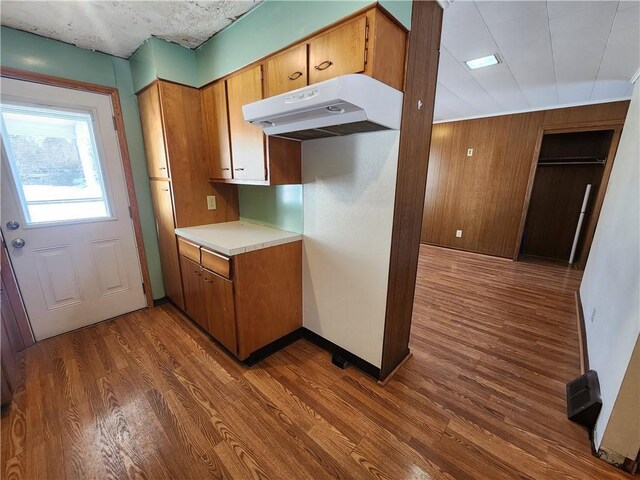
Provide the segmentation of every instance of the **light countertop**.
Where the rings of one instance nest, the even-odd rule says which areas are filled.
[[[175,233],[179,236],[222,254],[230,256],[296,241],[303,239],[302,234],[282,230],[242,221],[229,222],[181,228],[176,228]]]

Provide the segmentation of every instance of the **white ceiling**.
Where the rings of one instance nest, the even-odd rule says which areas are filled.
[[[632,89],[630,81],[640,65],[640,0],[580,1],[471,1],[455,0],[445,9],[434,121],[440,121],[575,104],[630,98]],[[464,61],[496,53],[502,63],[473,71],[466,67]]]
[[[434,121],[440,121],[608,100],[630,98],[632,88],[629,81],[640,65],[640,0],[574,1],[545,0],[529,1],[447,0],[453,2],[445,9]],[[197,46],[257,4],[261,0],[105,1],[94,0],[46,1],[2,0],[1,22],[5,25],[92,49],[127,58],[151,35],[175,42],[190,48]],[[502,63],[471,72],[464,61],[496,53]]]
[[[261,0],[209,0],[187,1],[123,1],[85,0],[49,1],[1,0],[1,24],[7,26],[73,44],[83,48],[100,51],[127,59],[151,35],[192,48],[197,47],[214,34],[254,7]]]

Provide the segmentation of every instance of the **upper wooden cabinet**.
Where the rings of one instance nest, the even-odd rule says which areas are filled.
[[[301,183],[301,149],[299,141],[266,139],[261,129],[246,122],[242,113],[243,105],[345,74],[362,73],[403,91],[407,32],[378,8],[374,7],[327,29],[202,89],[206,157],[209,168],[208,178],[213,182],[276,185]]]
[[[156,81],[138,94],[138,100],[150,179],[168,179],[172,196],[175,224],[175,228],[236,220],[238,217],[237,188],[229,185],[212,185],[208,180],[209,174],[205,158],[202,125],[201,93],[199,89],[163,81]],[[207,204],[207,196],[216,196],[216,210],[209,210]],[[164,159],[165,170],[158,166],[161,159]],[[155,174],[157,171],[168,172],[168,175]]]
[[[265,85],[266,95],[268,97],[306,86],[308,84],[307,69],[307,44],[305,43],[293,47],[281,53],[268,58],[265,63],[266,77]]]
[[[404,86],[405,56],[407,32],[378,8],[372,8],[366,12],[332,27],[304,41],[270,57],[265,60],[266,72],[265,91],[267,97],[279,94],[346,74],[363,73],[402,91]]]
[[[168,178],[169,176],[165,147],[164,130],[163,131],[159,85],[155,83],[138,95],[139,109],[143,133],[143,138],[147,161],[148,174],[150,178]]]
[[[264,136],[261,128],[252,125],[245,121],[242,111],[242,106],[262,99],[262,65],[260,64],[227,78],[227,83],[231,145],[233,160],[233,178],[239,180],[252,180],[263,181],[267,180],[264,149]]]
[[[363,15],[309,40],[309,78],[310,84],[317,83],[341,75],[355,73],[361,73],[365,71],[366,54],[367,17]]]
[[[219,81],[202,89],[201,93],[203,121],[204,152],[208,167],[208,177],[214,179],[232,179],[232,167],[227,104],[226,81]]]

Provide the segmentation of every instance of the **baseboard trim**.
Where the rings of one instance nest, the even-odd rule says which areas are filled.
[[[576,316],[579,344],[580,364],[581,374],[585,374],[590,369],[589,364],[586,335],[585,322],[583,307],[579,290],[575,291]]]
[[[387,385],[387,384],[400,368],[405,365],[405,364],[412,356],[412,354],[410,350],[408,353],[389,374],[385,378],[378,381],[378,385],[382,386],[383,387]]]
[[[167,303],[174,303],[170,301],[168,297],[165,296],[157,299],[155,299],[153,301],[154,307],[157,307]],[[176,308],[178,308],[177,305]]]
[[[273,354],[298,340],[304,336],[304,328],[301,327],[252,353],[252,354],[242,362],[248,366],[252,366]]]
[[[380,368],[377,367],[354,354],[337,345],[305,327],[302,327],[303,333],[303,337],[310,342],[334,355],[339,355],[348,361],[347,362],[378,381],[380,375]]]

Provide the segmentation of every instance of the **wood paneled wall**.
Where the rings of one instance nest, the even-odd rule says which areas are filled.
[[[542,129],[571,127],[596,123],[609,124],[624,123],[629,101],[602,104],[525,113],[437,124],[433,125],[421,242],[503,257],[512,258],[518,242],[520,223],[533,165],[537,160],[535,153]],[[456,238],[456,230],[463,230],[462,238]],[[473,156],[467,156],[468,148],[473,148]]]

